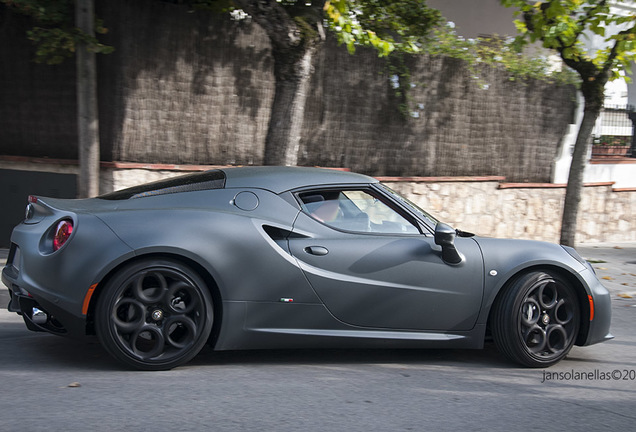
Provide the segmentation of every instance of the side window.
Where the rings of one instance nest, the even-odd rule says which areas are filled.
[[[365,190],[322,190],[300,193],[298,196],[302,204],[303,211],[315,219],[333,228],[350,231],[362,232],[396,234],[419,234],[419,230],[409,221],[383,201],[383,197],[377,196]]]

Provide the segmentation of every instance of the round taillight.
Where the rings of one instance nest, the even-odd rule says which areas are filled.
[[[54,251],[59,250],[66,242],[72,233],[73,231],[73,221],[66,219],[64,219],[57,224],[53,241],[53,247]]]

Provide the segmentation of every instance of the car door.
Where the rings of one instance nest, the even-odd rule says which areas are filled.
[[[293,233],[289,238],[290,251],[297,261],[317,295],[336,318],[350,325],[379,328],[423,330],[469,330],[474,326],[479,312],[483,291],[483,263],[478,246],[471,238],[457,238],[456,246],[466,259],[456,266],[442,262],[440,246],[436,246],[431,233],[422,233],[414,216],[388,196],[371,187],[317,189],[295,193],[303,209],[294,223]]]

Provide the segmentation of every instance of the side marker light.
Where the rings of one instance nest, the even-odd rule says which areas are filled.
[[[82,314],[85,315],[87,314],[90,303],[91,298],[98,284],[93,284],[88,290],[85,296],[83,303],[82,310]]]

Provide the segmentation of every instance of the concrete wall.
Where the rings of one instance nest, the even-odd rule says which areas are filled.
[[[558,242],[565,189],[565,185],[516,183],[505,183],[505,177],[379,177],[383,182],[441,220],[457,228],[484,236],[540,240]],[[617,190],[611,182],[590,184],[584,187],[576,239],[578,243],[613,242],[636,241],[636,188]],[[210,169],[214,166],[187,166],[120,163],[103,163],[101,177],[101,192],[104,193],[189,172]],[[0,158],[0,169],[29,170],[62,173],[77,173],[77,167],[71,164],[62,165],[30,160],[9,160]]]
[[[592,159],[585,169],[584,176],[584,182],[603,182],[614,181],[614,188],[636,188],[636,158],[624,158],[621,160],[610,160]]]

